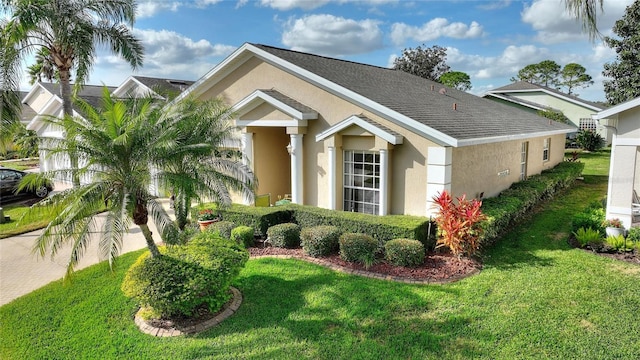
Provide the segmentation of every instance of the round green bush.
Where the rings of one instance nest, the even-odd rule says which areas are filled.
[[[238,226],[231,231],[231,239],[237,243],[243,244],[246,248],[253,247],[255,239],[254,238],[254,228],[247,226]]]
[[[300,226],[296,224],[292,223],[284,223],[269,227],[267,231],[267,235],[268,239],[272,246],[276,247],[285,248],[294,248],[300,245]]]
[[[302,248],[309,255],[313,257],[327,256],[328,255],[337,252],[339,248],[339,239],[341,232],[336,226],[321,225],[302,229],[300,236]]]
[[[420,241],[409,239],[400,238],[388,241],[385,245],[385,259],[395,266],[412,267],[423,265],[425,258],[425,251],[424,246]]]
[[[196,235],[188,244],[160,248],[162,256],[150,257],[148,252],[139,257],[127,272],[121,288],[125,295],[136,300],[141,307],[151,308],[153,314],[158,316],[191,315],[196,308],[204,304],[213,312],[218,311],[230,297],[229,288],[231,283],[246,263],[249,257],[248,251],[242,246],[215,233],[206,232]]]
[[[375,258],[375,254],[378,248],[378,242],[368,235],[360,233],[345,233],[340,236],[339,241],[340,257],[345,261],[362,263],[367,267],[373,264]]]
[[[232,230],[237,226],[232,222],[228,221],[220,221],[213,223],[207,227],[206,231],[211,232],[215,232],[219,233],[222,237],[226,239],[230,239],[231,238],[231,234]]]

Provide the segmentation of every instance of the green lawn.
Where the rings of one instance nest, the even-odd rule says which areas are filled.
[[[601,199],[606,190],[607,152],[581,157],[587,164],[584,180],[542,207],[484,254],[484,270],[479,274],[450,285],[407,285],[342,274],[301,261],[269,259],[250,260],[235,285],[243,292],[244,301],[238,312],[219,326],[199,335],[174,338],[156,338],[140,333],[131,320],[137,307],[118,290],[125,270],[141,252],[123,255],[114,273],[109,273],[104,263],[79,272],[70,286],[56,282],[0,308],[0,359],[301,359],[416,359],[433,358],[462,359],[639,359],[640,353],[638,310],[640,306],[640,266],[610,260],[585,251],[570,248],[566,243],[571,215],[591,201]]]
[[[42,216],[30,222],[26,222],[19,226],[18,226],[18,221],[27,210],[30,207],[20,204],[14,204],[10,205],[3,205],[4,216],[10,216],[10,221],[2,224],[0,224],[0,239],[32,231],[43,228],[53,219],[43,212]]]

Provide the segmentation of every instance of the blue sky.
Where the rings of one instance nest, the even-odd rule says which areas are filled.
[[[134,31],[146,47],[145,65],[134,73],[125,63],[105,51],[101,51],[88,84],[120,85],[131,74],[191,80],[196,80],[245,42],[259,43],[386,67],[406,48],[437,45],[447,48],[447,63],[455,70],[470,74],[473,87],[471,92],[479,95],[490,89],[503,86],[525,65],[551,59],[562,65],[573,62],[583,65],[596,82],[593,86],[575,91],[587,100],[605,100],[601,74],[604,63],[615,60],[615,52],[598,41],[591,43],[578,22],[566,12],[561,0],[540,0],[522,1],[500,0],[407,1],[401,0],[197,0],[177,1],[162,0],[158,1],[140,1]],[[604,13],[600,14],[599,29],[609,35],[612,24],[624,14],[624,8],[634,0],[605,0]]]

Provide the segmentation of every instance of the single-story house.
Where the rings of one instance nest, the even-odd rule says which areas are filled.
[[[245,43],[174,100],[189,96],[201,99],[220,97],[236,111],[235,123],[241,134],[241,149],[259,180],[258,194],[270,193],[273,200],[290,195],[293,202],[331,209],[377,214],[407,214],[424,216],[434,213],[432,197],[447,189],[457,196],[464,194],[475,198],[495,196],[515,182],[554,166],[564,160],[565,134],[575,131],[575,127],[545,119],[529,112],[450,88],[429,80],[396,70],[257,44]]]
[[[112,94],[115,97],[137,97],[152,96],[167,101],[177,96],[194,83],[193,81],[174,79],[157,78],[153,77],[137,76],[131,76],[115,89]]]
[[[608,185],[606,217],[609,219],[614,218],[619,218],[627,229],[640,221],[640,205],[634,205],[634,193],[640,197],[640,97],[594,114],[593,118],[604,125],[612,131],[613,135]]]
[[[604,109],[603,105],[593,102],[585,100],[573,95],[569,95],[557,90],[541,85],[520,81],[508,85],[488,91],[482,95],[485,98],[533,112],[542,111],[549,111],[560,112],[566,116],[577,129],[595,131],[605,139],[607,145],[611,143],[612,137],[612,132],[605,127],[597,124],[592,118],[592,115]]]

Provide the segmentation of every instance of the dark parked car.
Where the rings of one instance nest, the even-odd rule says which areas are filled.
[[[16,189],[19,183],[27,173],[17,170],[0,167],[0,197],[11,197],[15,196],[33,194],[41,198],[46,197],[53,188],[53,184],[48,183],[35,189],[25,190],[24,193],[16,194]]]

